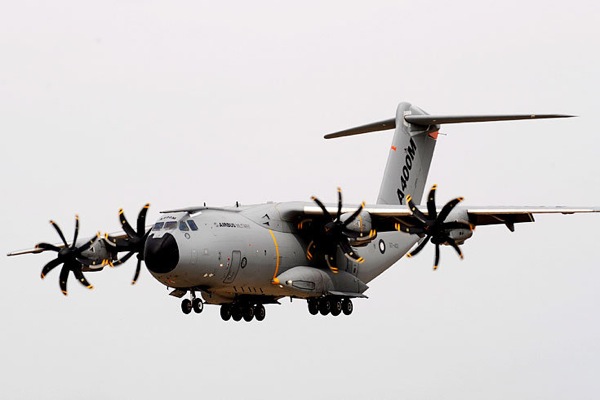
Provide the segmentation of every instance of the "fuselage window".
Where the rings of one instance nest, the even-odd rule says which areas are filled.
[[[177,227],[177,222],[175,221],[166,221],[164,225],[164,229],[169,230],[176,229]]]
[[[188,220],[187,222],[189,226],[192,229],[190,230],[196,231],[198,230],[198,226],[196,224],[193,220]]]
[[[155,224],[152,229],[153,231],[157,231],[161,229],[162,229],[162,228],[164,224],[164,222],[159,222],[155,223]]]
[[[186,221],[180,221],[179,224],[179,230],[184,231],[189,231],[188,225],[184,222]]]

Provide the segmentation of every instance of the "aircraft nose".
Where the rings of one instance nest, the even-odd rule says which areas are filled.
[[[167,273],[173,270],[179,262],[179,249],[175,239],[171,234],[167,233],[158,238],[151,236],[146,240],[144,254],[145,263],[149,270],[156,273]]]

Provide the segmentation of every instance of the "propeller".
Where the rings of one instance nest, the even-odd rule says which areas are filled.
[[[448,244],[455,250],[461,259],[463,258],[462,252],[456,241],[450,236],[450,232],[455,229],[464,229],[473,230],[473,226],[467,223],[455,221],[448,222],[444,222],[450,213],[463,199],[462,197],[455,198],[444,205],[438,215],[435,202],[435,193],[438,185],[433,185],[429,193],[427,203],[427,215],[420,211],[413,202],[411,196],[407,196],[407,203],[412,214],[416,219],[417,222],[415,226],[408,226],[398,223],[396,226],[397,230],[412,234],[420,235],[425,237],[413,251],[407,254],[408,258],[417,255],[425,246],[430,240],[435,246],[435,257],[433,270],[436,270],[439,264],[440,258],[440,244]]]
[[[341,188],[338,187],[338,204],[336,216],[331,215],[323,203],[317,198],[313,196],[311,199],[320,207],[326,220],[319,233],[319,239],[311,241],[307,248],[307,258],[312,261],[314,251],[318,246],[322,248],[327,265],[335,273],[339,272],[334,263],[338,245],[347,258],[362,264],[364,260],[360,255],[353,250],[349,242],[349,238],[358,238],[360,234],[345,228],[356,219],[364,207],[364,202],[360,205],[358,209],[346,219],[342,221],[342,195]],[[298,226],[302,229],[302,221]]]
[[[113,238],[107,234],[105,236],[107,243],[113,246],[117,252],[127,252],[127,254],[121,258],[116,260],[110,261],[109,264],[114,267],[124,263],[137,253],[138,260],[134,276],[132,282],[132,286],[136,283],[141,270],[141,263],[144,258],[144,252],[145,242],[150,232],[145,230],[145,224],[147,212],[150,205],[148,202],[139,212],[135,229],[130,225],[126,218],[122,207],[119,211],[119,219],[123,229],[127,237],[124,238],[120,237]]]
[[[79,232],[79,218],[76,214],[75,219],[75,228],[73,240],[70,246],[69,246],[61,229],[52,219],[49,223],[55,228],[65,247],[56,246],[52,244],[43,242],[36,245],[36,248],[58,252],[57,257],[46,264],[43,268],[41,274],[43,280],[47,274],[55,268],[62,264],[59,279],[60,288],[65,297],[67,294],[67,281],[69,276],[69,272],[72,272],[76,278],[81,284],[89,289],[93,289],[93,287],[87,280],[83,274],[82,270],[84,266],[98,265],[99,261],[86,258],[82,253],[90,248],[97,238],[96,237],[77,248],[76,244]]]

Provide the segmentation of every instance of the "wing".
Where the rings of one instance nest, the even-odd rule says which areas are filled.
[[[596,206],[588,207],[546,206],[457,206],[449,216],[475,226],[488,225],[506,225],[512,232],[515,223],[535,222],[534,214],[560,214],[564,215],[586,213],[600,213],[600,207]],[[380,232],[397,230],[397,223],[412,226],[418,224],[418,219],[408,206],[372,205],[366,205],[363,210],[369,214],[372,220],[372,228]],[[323,215],[322,209],[309,203],[304,206],[301,212],[306,215],[310,216]],[[358,206],[342,207],[342,213],[349,213],[355,211]],[[337,210],[337,206],[325,205],[327,211],[334,214]],[[418,206],[424,215],[428,215],[427,206]],[[437,215],[441,213],[442,208],[436,208]]]

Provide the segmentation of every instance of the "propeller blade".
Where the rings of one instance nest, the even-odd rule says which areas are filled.
[[[314,241],[311,241],[307,247],[306,254],[306,256],[309,261],[313,259],[313,255],[311,251],[311,248],[315,249],[314,248],[315,246]]]
[[[135,237],[137,236],[137,232],[133,229],[127,220],[124,214],[124,210],[121,208],[119,211],[119,218],[123,229],[129,237]]]
[[[412,257],[418,254],[425,246],[430,240],[431,236],[428,235],[415,249],[414,251],[407,253],[408,258],[409,257]]]
[[[115,267],[124,263],[136,253],[133,251],[129,251],[125,256],[121,258],[110,262],[110,265],[114,267]]]
[[[334,257],[330,257],[327,253],[325,256],[326,265],[327,264],[330,270],[334,273],[338,273],[338,268],[332,263],[334,259]]]
[[[54,245],[47,243],[41,242],[43,243],[39,243],[34,247],[46,250],[50,250],[52,251],[59,252],[61,249],[58,247]]]
[[[139,257],[137,264],[134,277],[131,284],[134,285],[136,283],[140,273],[141,269],[141,263],[142,259],[140,258]]]
[[[84,286],[91,290],[92,289],[94,288],[86,279],[81,270],[82,269],[77,268],[73,268],[72,270],[75,276],[80,283]]]
[[[67,265],[65,263],[62,268],[60,273],[59,282],[60,288],[63,294],[66,296],[68,295],[67,290],[67,282],[69,273],[69,269]]]
[[[50,223],[55,229],[59,235],[65,246],[66,247],[68,247],[68,244],[62,231],[58,225],[52,220],[50,220]]]
[[[429,225],[429,221],[428,217],[423,214],[416,206],[412,200],[412,197],[408,194],[406,199],[409,209],[413,215],[414,216],[425,225]]]
[[[343,224],[344,228],[345,227],[352,223],[358,216],[361,213],[365,206],[365,202],[362,202],[357,210],[349,217],[346,220]]]
[[[331,215],[328,211],[324,205],[317,197],[314,196],[310,198],[323,210],[324,215],[328,216],[330,220],[334,220],[333,219]]]
[[[429,217],[432,221],[433,220],[437,218],[437,213],[435,201],[435,194],[437,189],[437,185],[435,184],[434,184],[431,189],[429,193],[427,202],[427,206]]]
[[[145,232],[145,222],[147,213],[150,206],[150,204],[146,203],[138,215],[137,224],[137,232],[139,237],[144,236]]]
[[[339,245],[342,251],[346,257],[350,259],[359,263],[365,262],[364,261],[364,260],[359,254],[354,251],[348,242],[348,240],[344,238],[344,239],[340,240]]]
[[[118,251],[124,251],[130,248],[130,240],[127,238],[114,238],[107,235],[105,237],[110,243],[112,245],[117,247]]]
[[[71,248],[74,249],[76,248],[76,244],[79,232],[79,217],[77,213],[75,216],[75,227],[73,241],[71,245]]]
[[[438,217],[436,223],[438,220],[441,224],[447,218],[449,214],[456,205],[462,201],[463,201],[463,197],[459,197],[452,200],[445,204],[440,213]]]
[[[41,279],[44,279],[47,274],[56,267],[62,263],[63,262],[59,259],[61,258],[57,258],[53,260],[52,260],[45,265],[42,270],[41,275]]]
[[[97,240],[98,236],[96,236],[89,241],[85,243],[81,246],[76,249],[78,254],[80,254],[85,251],[89,249],[95,242]]]
[[[454,248],[454,249],[457,253],[462,260],[464,257],[462,252],[460,248],[456,243],[454,239],[450,238],[447,238],[447,242],[450,246]]]
[[[336,221],[340,221],[341,214],[342,208],[342,192],[340,187],[337,188],[338,196],[338,206],[336,216]]]

